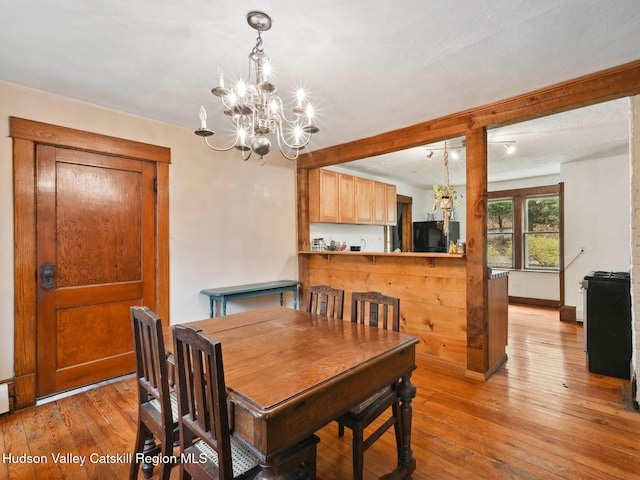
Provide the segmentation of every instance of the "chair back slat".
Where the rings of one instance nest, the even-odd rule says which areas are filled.
[[[307,296],[306,311],[338,319],[343,319],[343,314],[344,290],[334,288],[328,285],[313,285],[309,287]]]
[[[400,331],[400,298],[384,295],[379,292],[352,292],[351,322],[365,324],[378,328],[391,329],[395,331]]]
[[[226,389],[223,366],[221,344],[205,335],[191,328],[178,325],[173,327],[174,346],[179,395],[178,400],[180,415],[180,439],[184,452],[184,447],[192,444],[195,439],[204,440],[218,455],[219,478],[229,479],[233,478],[228,411],[226,400]]]

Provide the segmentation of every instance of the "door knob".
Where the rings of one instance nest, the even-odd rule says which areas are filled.
[[[42,289],[47,290],[54,288],[55,284],[54,280],[55,274],[55,265],[51,263],[46,263],[41,266],[41,275],[42,283],[41,285]]]

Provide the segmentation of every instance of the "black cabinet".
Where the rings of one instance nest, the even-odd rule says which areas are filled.
[[[586,326],[586,349],[588,361],[588,367],[590,372],[626,379],[630,379],[630,364],[632,351],[631,338],[631,310],[630,275],[626,272],[611,272],[595,271],[585,276],[583,284],[586,288]]]

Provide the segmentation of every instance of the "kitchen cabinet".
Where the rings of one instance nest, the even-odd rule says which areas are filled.
[[[339,174],[338,203],[338,223],[356,223],[355,190],[355,177],[345,174]]]
[[[386,212],[385,225],[396,225],[397,221],[397,202],[396,187],[395,185],[385,184],[386,202]]]
[[[378,182],[374,182],[373,189],[374,193],[373,198],[373,223],[380,225],[386,224],[387,208],[387,197],[386,188],[385,184]]]
[[[309,207],[309,221],[315,222],[338,223],[339,181],[339,173],[322,169],[314,169],[309,171],[309,194],[310,198]]]
[[[309,173],[309,221],[315,223],[371,224],[379,225],[396,225],[396,186],[356,176],[323,169],[311,169]]]
[[[356,223],[361,224],[369,224],[373,223],[373,218],[372,197],[373,187],[375,182],[369,179],[354,177],[355,187],[355,199]]]

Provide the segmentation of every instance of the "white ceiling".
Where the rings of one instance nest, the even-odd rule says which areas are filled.
[[[215,108],[217,99],[209,93],[217,82],[217,65],[223,64],[227,80],[246,73],[247,57],[257,35],[246,23],[246,13],[259,8],[273,17],[273,28],[263,34],[264,48],[275,68],[275,82],[283,99],[291,99],[297,86],[305,85],[316,108],[321,132],[314,137],[310,151],[344,143],[493,102],[601,70],[640,59],[640,2],[636,0],[407,0],[396,2],[379,0],[333,1],[301,0],[220,1],[210,0],[112,0],[106,3],[83,0],[3,0],[0,9],[0,79],[192,129],[198,128],[198,108],[203,103],[209,110],[210,127],[224,133],[225,123]],[[489,165],[493,180],[554,171],[560,161],[575,161],[605,152],[621,152],[628,134],[626,102],[618,102],[491,131],[490,138],[516,140],[518,151],[509,161]]]

